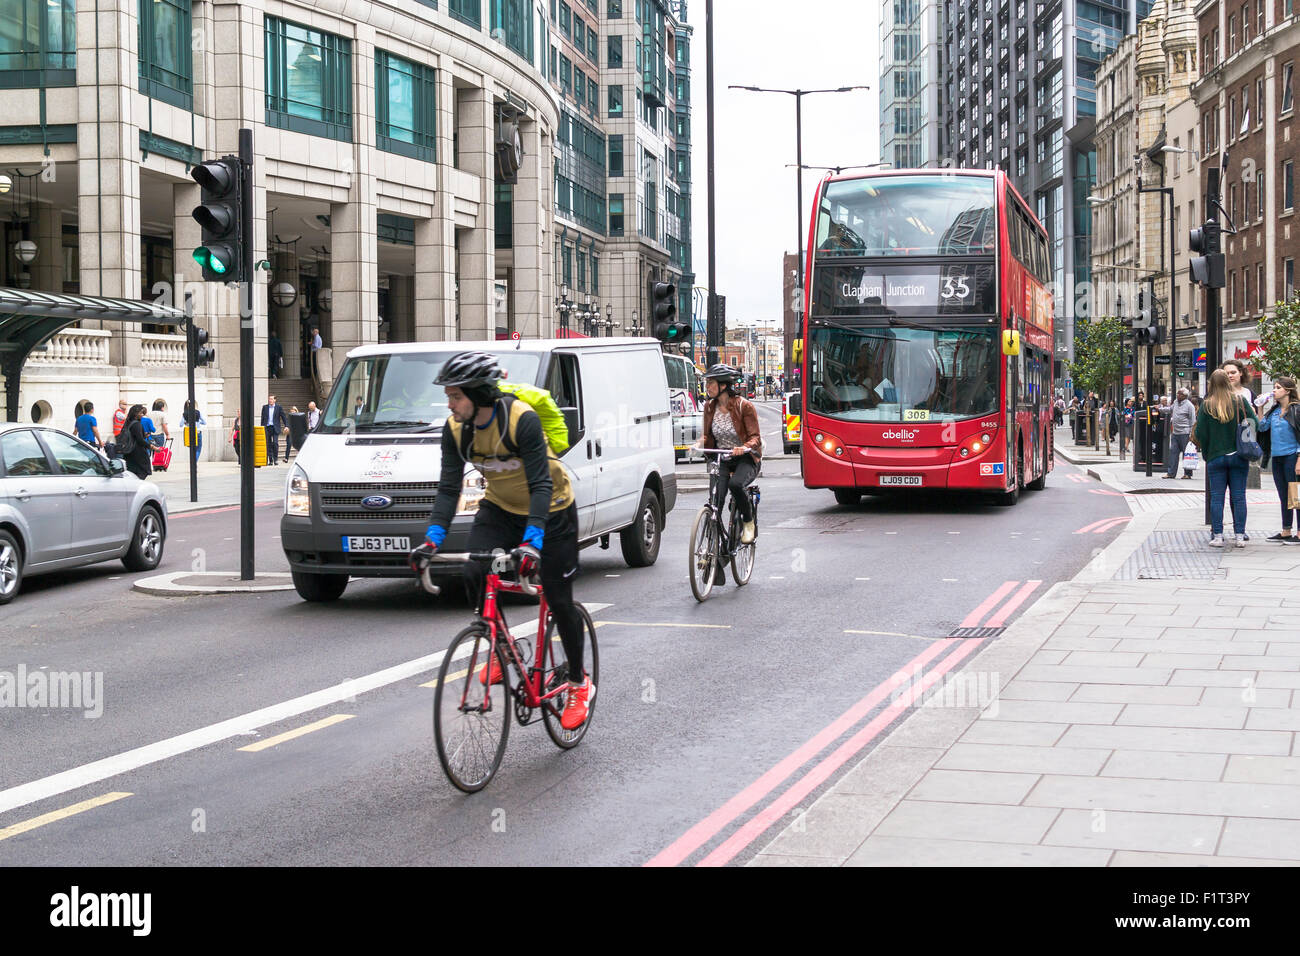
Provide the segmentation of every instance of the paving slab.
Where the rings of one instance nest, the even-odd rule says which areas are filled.
[[[1043,841],[1047,845],[1185,853],[1213,853],[1225,821],[1223,817],[1170,813],[1137,813],[1109,810],[1092,811],[1068,809],[1061,813]]]
[[[846,866],[873,866],[890,867],[913,866],[1105,866],[1111,855],[1110,851],[1024,844],[997,843],[875,835],[867,840],[846,862]]]
[[[1102,771],[1102,775],[1115,777],[1215,781],[1223,779],[1224,770],[1229,758],[1224,754],[1190,753],[1126,750],[1115,750]],[[1258,759],[1290,759],[1286,758],[1253,758]]]
[[[1292,734],[1284,732],[1259,730],[1217,730],[1140,726],[1077,725],[1069,727],[1059,741],[1061,746],[1113,749],[1148,749],[1161,751],[1274,755],[1286,755],[1291,752]]]
[[[884,819],[873,835],[890,836],[906,836],[1002,843],[1039,843],[1058,813],[1055,808],[972,804],[907,799],[903,801]]]
[[[1243,857],[1208,856],[1121,850],[1114,853],[1109,863],[1110,867],[1133,867],[1154,868],[1185,867],[1256,867],[1260,866],[1291,867],[1297,865],[1295,860],[1278,860],[1254,859]]]
[[[908,794],[908,799],[1014,805],[1020,803],[1040,778],[1038,774],[947,769],[935,769],[928,772]]]
[[[964,738],[949,749],[935,764],[937,769],[968,770],[995,768],[1003,772],[1016,772],[1030,774],[1075,774],[1095,777],[1107,761],[1111,752],[1103,749],[1083,749],[1066,747],[976,743]]]
[[[1114,723],[1118,725],[1129,725],[1226,729],[1242,729],[1246,724],[1248,708],[1243,705],[1224,707],[1218,707],[1205,705],[1191,706],[1134,703],[1126,705],[1123,712]],[[1280,729],[1276,728],[1257,728],[1262,729]]]
[[[1228,818],[1219,847],[1219,852],[1226,856],[1238,856],[1247,858],[1280,859],[1300,861],[1300,821],[1290,820]]]
[[[1300,787],[1272,784],[1209,782],[1106,777],[1085,778],[1060,775],[1044,775],[1024,802],[1024,807],[1124,810],[1139,812],[1182,813],[1201,815],[1254,817],[1300,821]]]
[[[1300,757],[1294,756],[1280,757],[1235,755],[1228,758],[1223,780],[1227,782],[1270,783],[1294,786],[1300,786]]]
[[[1080,684],[1070,699],[1075,701],[1160,704],[1189,706],[1197,704],[1201,699],[1205,689],[1198,687],[1149,686],[1132,686],[1109,684]]]

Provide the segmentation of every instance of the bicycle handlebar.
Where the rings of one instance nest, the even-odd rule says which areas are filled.
[[[513,554],[501,549],[496,549],[491,552],[478,552],[444,553],[439,551],[430,556],[420,575],[421,586],[429,593],[435,595],[440,593],[440,586],[433,584],[430,565],[434,563],[448,563],[491,562],[491,572],[498,574],[516,570]],[[536,596],[540,587],[537,581],[520,577],[518,581],[518,587],[521,592],[530,596]]]

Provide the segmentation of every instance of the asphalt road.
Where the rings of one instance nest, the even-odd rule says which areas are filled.
[[[821,750],[808,741],[959,626],[1007,624],[1058,580],[1069,579],[1121,529],[1075,533],[1104,519],[1128,517],[1125,503],[1059,460],[1045,491],[1025,494],[1013,509],[965,498],[867,499],[857,508],[839,508],[829,492],[804,489],[795,459],[771,458],[765,466],[757,564],[748,587],[724,586],[702,605],[693,600],[686,577],[687,539],[702,493],[684,494],[669,520],[656,566],[627,569],[617,548],[585,550],[577,595],[596,610],[602,674],[594,725],[578,749],[561,753],[540,726],[513,727],[503,766],[482,794],[460,795],[442,776],[430,735],[433,667],[317,707],[308,702],[250,715],[441,651],[470,616],[463,603],[420,593],[411,580],[354,581],[335,605],[305,605],[294,592],[161,599],[128,590],[134,576],[115,564],[31,580],[0,620],[0,672],[102,674],[102,714],[88,719],[81,709],[0,707],[0,862],[7,865],[326,864],[643,864],[672,847],[658,862],[743,862],[776,832],[750,822],[748,837],[736,833]],[[238,513],[232,510],[173,518],[162,570],[238,568]],[[277,540],[279,505],[258,508],[258,570],[287,571]],[[258,752],[238,748],[328,719],[330,724]],[[795,752],[795,774],[769,791],[758,781]],[[780,449],[775,403],[760,407],[769,449]],[[536,616],[521,600],[506,610],[512,625]],[[856,758],[808,792],[803,807],[856,762]],[[828,747],[851,730],[823,734]]]

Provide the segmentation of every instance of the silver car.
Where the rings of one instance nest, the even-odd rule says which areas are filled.
[[[125,472],[122,460],[108,460],[98,451],[74,437],[56,429],[35,425],[0,422],[0,606],[12,600],[21,588],[22,577],[119,558],[129,571],[149,571],[160,563],[165,542],[167,513],[165,497],[156,485]]]

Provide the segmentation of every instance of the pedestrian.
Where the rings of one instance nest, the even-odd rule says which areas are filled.
[[[190,438],[195,450],[194,455],[196,460],[201,460],[203,440],[203,426],[206,426],[206,421],[201,411],[187,398],[182,415],[182,423]]]
[[[320,413],[315,402],[311,401],[308,405],[307,416],[307,426],[309,432],[314,431],[318,424],[320,417]]]
[[[1108,439],[1112,441],[1117,438],[1119,430],[1119,414],[1114,400],[1107,400],[1104,413],[1104,418]]]
[[[311,358],[312,374],[318,380],[320,376],[317,356],[319,351],[323,346],[321,335],[318,327],[313,326],[312,330],[311,353]]]
[[[237,463],[240,461],[240,429],[241,415],[240,410],[237,409],[234,416],[233,422],[231,443],[235,451]]]
[[[113,413],[113,431],[115,442],[119,436],[128,416],[128,405],[126,399],[120,399],[117,410]]]
[[[1244,362],[1239,359],[1226,359],[1221,368],[1228,374],[1231,388],[1253,407],[1255,400],[1255,394],[1246,384],[1248,370]]]
[[[94,406],[92,402],[86,401],[82,407],[82,413],[76,418],[75,427],[77,437],[94,448],[103,448],[103,442],[100,437],[96,418],[93,414]]]
[[[1271,399],[1260,414],[1259,437],[1264,452],[1261,467],[1271,464],[1273,477],[1279,496],[1282,515],[1282,528],[1280,533],[1269,536],[1267,540],[1293,544],[1300,544],[1300,523],[1293,521],[1300,512],[1293,506],[1300,503],[1292,499],[1289,493],[1290,485],[1300,481],[1300,393],[1295,377],[1281,376],[1274,380]]]
[[[276,404],[276,395],[268,395],[268,403],[261,408],[260,422],[265,431],[267,450],[267,464],[272,465],[278,465],[279,438],[282,432],[288,429],[288,421],[283,407]]]
[[[142,424],[146,407],[140,403],[130,407],[121,432],[118,437],[118,452],[125,462],[126,469],[142,480],[146,480],[151,472],[152,448]]]
[[[1250,463],[1237,453],[1237,422],[1247,418],[1259,425],[1253,409],[1230,384],[1230,376],[1225,369],[1217,369],[1211,374],[1209,393],[1197,413],[1191,440],[1199,449],[1207,467],[1210,486],[1211,537],[1209,545],[1216,548],[1224,548],[1223,513],[1226,493],[1230,499],[1236,547],[1244,548],[1246,541],[1246,484]]]
[[[1169,453],[1164,479],[1174,479],[1190,438],[1191,431],[1196,419],[1196,408],[1188,399],[1188,392],[1184,389],[1179,389],[1176,402],[1161,407],[1161,413],[1169,413],[1169,426],[1170,432]],[[1192,478],[1192,471],[1184,468],[1184,479]]]
[[[278,378],[278,373],[283,367],[283,346],[274,329],[269,332],[268,347],[268,355],[269,369],[268,374],[270,378]]]
[[[171,438],[166,415],[167,404],[163,398],[157,398],[152,404],[152,408],[146,417],[152,422],[154,432],[159,436],[154,440],[159,448]]]

